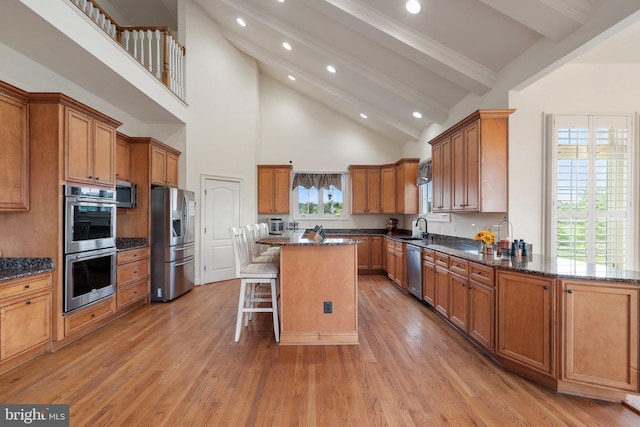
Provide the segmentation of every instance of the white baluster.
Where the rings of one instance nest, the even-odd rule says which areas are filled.
[[[156,43],[157,58],[156,71],[156,78],[160,79],[162,78],[162,74],[163,60],[161,52],[163,52],[161,48],[161,43],[162,39],[161,36],[161,32],[158,30],[155,31]]]
[[[144,51],[144,43],[145,35],[144,31],[140,30],[137,31],[137,32],[139,36],[140,44],[140,55],[138,59],[144,66],[144,60],[145,56]]]
[[[137,47],[138,33],[136,30],[132,30],[133,42],[133,55],[137,60],[138,58],[137,51]]]
[[[85,7],[85,11],[90,18],[93,12],[93,8],[94,8],[92,3],[88,1]]]
[[[176,46],[175,41],[172,37],[171,40],[171,48],[172,46],[171,55],[171,74],[172,78],[171,80],[172,82],[171,89],[175,94],[177,80],[176,79]]]
[[[184,92],[185,92],[184,88],[185,84],[184,71],[184,53],[182,49],[179,49],[179,57],[178,66],[180,78],[179,81],[180,82],[179,89],[179,97],[184,100]]]
[[[123,34],[122,40],[124,43],[125,50],[129,51],[130,53],[129,47],[129,43],[130,35],[128,30],[124,30],[122,34]]]
[[[152,73],[153,65],[153,61],[152,40],[152,30],[147,30],[148,53],[148,62],[147,66],[148,70]]]

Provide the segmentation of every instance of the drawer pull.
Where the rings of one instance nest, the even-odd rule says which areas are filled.
[[[29,299],[27,302],[26,300],[26,305],[30,305],[31,303],[31,302]]]
[[[24,289],[29,289],[30,287],[29,283],[28,285],[27,283],[24,287],[26,288]]]
[[[573,294],[575,292],[571,289],[570,288],[567,292],[570,294]]]
[[[92,313],[91,316],[93,319],[95,317],[95,313]]]
[[[139,272],[137,271],[132,272],[135,274],[136,274]]]

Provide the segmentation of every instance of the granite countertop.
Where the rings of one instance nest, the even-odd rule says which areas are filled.
[[[53,258],[0,258],[0,282],[39,274],[53,271],[55,270]]]
[[[640,284],[640,272],[614,268],[596,264],[551,257],[534,254],[527,257],[510,257],[504,260],[495,255],[486,255],[479,253],[479,243],[472,239],[430,234],[428,239],[418,239],[411,237],[410,232],[402,229],[391,235],[384,230],[361,230],[325,229],[328,235],[383,235],[393,240],[434,250],[468,260],[497,268],[527,273],[571,279],[597,280]]]
[[[116,237],[116,247],[118,251],[125,251],[137,249],[147,247],[149,246],[147,238],[142,237]]]
[[[306,231],[297,231],[295,232],[290,232],[280,235],[267,237],[257,240],[257,243],[273,246],[327,246],[350,245],[361,243],[364,241],[355,238],[332,238],[328,237],[323,240],[317,242],[311,239],[308,239],[304,237],[307,233]]]

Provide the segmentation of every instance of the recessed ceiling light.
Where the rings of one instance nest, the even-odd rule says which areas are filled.
[[[408,0],[405,6],[408,12],[412,14],[416,14],[420,13],[421,9],[421,5],[419,1],[417,0]]]
[[[238,17],[236,20],[236,21],[240,26],[245,27],[246,27],[246,23],[242,18]]]
[[[284,0],[278,0],[279,3],[283,3],[286,1]]]
[[[296,79],[294,76],[290,75],[288,75],[289,80],[293,81],[297,80]]]
[[[283,48],[284,48],[289,51],[293,50],[292,49],[292,46],[287,42],[283,42],[282,44]]]
[[[421,113],[417,111],[415,112],[413,112],[413,117],[417,119],[421,119],[423,117],[422,113]]]
[[[328,65],[326,68],[330,73],[335,74],[337,70],[336,69],[333,65]]]
[[[362,119],[367,119],[368,117],[366,114],[362,113],[360,113],[360,117],[364,118]]]

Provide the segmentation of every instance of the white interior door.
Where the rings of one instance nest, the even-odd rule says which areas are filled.
[[[234,257],[232,243],[228,229],[241,223],[240,213],[241,209],[241,180],[220,178],[206,178],[203,187],[205,191],[204,198],[204,207],[203,252],[203,261],[201,267],[202,283],[207,283],[226,280],[235,278]]]

